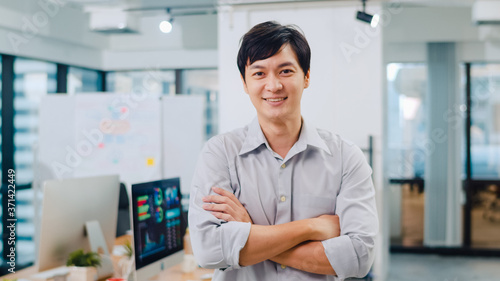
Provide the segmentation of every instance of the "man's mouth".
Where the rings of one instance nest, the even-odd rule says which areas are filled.
[[[265,101],[276,102],[282,101],[287,99],[287,97],[283,97],[285,98],[263,98]]]

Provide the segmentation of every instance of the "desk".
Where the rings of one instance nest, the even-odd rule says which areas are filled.
[[[199,278],[205,274],[213,273],[215,271],[211,269],[198,268],[192,273],[183,273],[181,269],[181,264],[179,264],[165,270],[151,280],[158,281],[178,281],[199,280],[203,280]],[[33,266],[20,270],[15,273],[6,275],[0,277],[0,281],[4,278],[11,279],[26,279],[33,275],[37,273],[36,266]],[[128,239],[129,241],[131,236],[126,235],[119,237],[115,240],[115,245],[124,245]],[[113,262],[116,262],[121,258],[116,256],[112,256]],[[99,281],[104,281],[104,279]]]
[[[181,265],[179,264],[164,271],[157,276],[152,278],[151,281],[178,281],[201,280],[201,275],[209,274],[215,271],[211,269],[198,268],[192,273],[183,273],[181,269]],[[3,276],[0,277],[0,281],[4,278],[11,279],[25,279],[37,273],[35,266],[31,266],[22,270],[16,272],[16,273]],[[203,281],[209,280],[211,279],[203,279]],[[104,281],[104,279],[99,281]]]
[[[167,269],[161,273],[157,276],[151,279],[153,281],[179,281],[198,280],[202,280],[200,277],[203,275],[212,273],[215,271],[212,269],[197,268],[193,273],[183,273],[181,269],[181,265],[180,264]],[[203,279],[204,281],[211,279]]]

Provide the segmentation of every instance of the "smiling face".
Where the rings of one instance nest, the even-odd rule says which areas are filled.
[[[277,54],[263,60],[258,60],[251,64],[245,66],[245,79],[242,79],[245,91],[249,96],[256,110],[260,122],[281,122],[300,119],[301,115],[300,108],[300,103],[303,90],[309,86],[309,71],[305,75],[299,64],[296,54],[290,46],[286,43]]]

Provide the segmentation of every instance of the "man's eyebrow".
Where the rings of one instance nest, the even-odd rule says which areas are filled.
[[[257,64],[253,64],[249,66],[249,69],[264,69],[265,67],[261,65]]]
[[[280,63],[282,64],[278,65],[279,68],[287,66],[294,66],[296,65],[292,62],[283,62],[285,63]]]
[[[278,65],[278,68],[280,68],[288,66],[296,66],[293,62],[289,61],[288,62],[284,62]],[[264,69],[267,67],[257,64],[253,64],[249,66],[249,69]]]

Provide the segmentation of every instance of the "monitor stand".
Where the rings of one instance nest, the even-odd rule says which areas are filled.
[[[102,230],[98,221],[94,220],[86,222],[86,231],[91,251],[96,252],[101,255],[101,266],[97,267],[97,271],[98,279],[100,279],[111,276],[113,275],[114,271],[112,262],[104,236]]]

